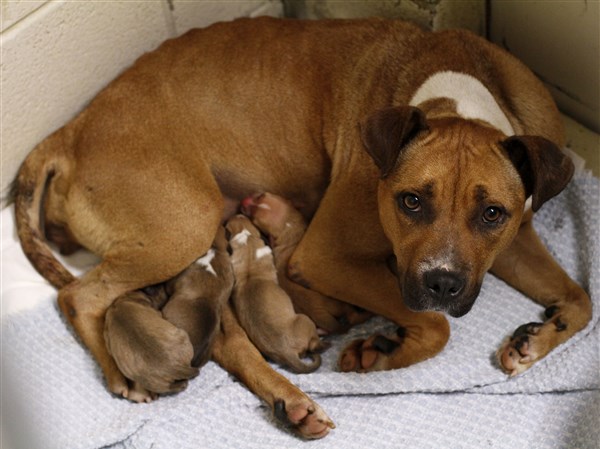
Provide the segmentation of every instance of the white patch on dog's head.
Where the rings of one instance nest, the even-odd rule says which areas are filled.
[[[242,245],[246,245],[247,243],[248,238],[251,234],[249,230],[245,229],[243,229],[243,230],[231,238],[230,240],[235,243]]]
[[[204,256],[196,260],[195,263],[196,264],[206,269],[206,271],[207,271],[215,276],[217,276],[217,274],[213,267],[212,268],[211,262],[214,258],[215,257],[215,253],[214,249],[211,248]]]
[[[508,136],[515,135],[511,124],[491,93],[479,80],[470,75],[452,71],[444,71],[433,74],[417,90],[409,103],[413,107],[435,98],[448,98],[454,100],[457,106],[457,114],[466,119],[475,119],[484,121],[495,127]]]
[[[271,248],[268,246],[264,246],[258,249],[257,248],[255,255],[256,259],[260,259],[267,256],[271,254],[272,252]]]

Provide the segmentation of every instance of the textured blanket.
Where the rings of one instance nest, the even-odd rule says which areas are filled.
[[[568,448],[591,449],[600,447],[600,327],[598,323],[600,304],[599,180],[589,176],[580,176],[559,196],[548,203],[535,215],[535,226],[547,246],[567,272],[591,294],[595,306],[592,322],[581,332],[522,375],[510,379],[498,369],[493,355],[503,339],[522,323],[541,320],[543,309],[489,274],[474,307],[466,317],[451,320],[452,338],[440,356],[405,369],[367,374],[336,373],[335,364],[340,350],[348,341],[394,325],[379,317],[342,336],[331,338],[332,348],[325,353],[322,367],[314,373],[300,376],[280,371],[318,401],[338,426],[324,440],[309,442],[300,440],[276,424],[268,408],[213,362],[209,362],[183,393],[162,397],[150,404],[133,404],[108,394],[99,368],[61,316],[56,305],[56,292],[30,268],[17,243],[11,210],[2,211],[2,397],[3,433],[11,439],[12,449],[173,448],[401,448]],[[95,258],[81,254],[64,262],[79,273],[95,262]]]

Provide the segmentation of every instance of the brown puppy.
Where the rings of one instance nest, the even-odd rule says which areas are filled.
[[[192,360],[192,366],[199,367],[205,364],[210,356],[210,350],[219,329],[221,312],[223,307],[229,299],[234,283],[234,277],[227,248],[228,243],[225,234],[225,230],[221,225],[211,248],[206,255],[199,259],[180,274],[166,283],[165,290],[169,298],[162,310],[164,318],[187,333],[194,349],[194,356]]]
[[[572,174],[572,162],[559,151],[565,140],[558,110],[541,82],[513,56],[481,38],[460,29],[431,33],[405,22],[379,19],[307,21],[262,18],[239,20],[189,32],[145,55],[97,96],[84,111],[37,146],[23,163],[14,186],[17,226],[24,252],[41,274],[59,289],[59,307],[101,366],[111,392],[122,393],[128,385],[104,346],[103,332],[105,311],[119,295],[170,279],[208,251],[221,220],[232,215],[239,201],[257,191],[273,192],[305,206],[303,213],[312,222],[289,262],[295,280],[319,292],[389,318],[405,329],[404,338],[375,336],[351,345],[345,354],[344,369],[367,370],[400,368],[426,359],[441,351],[449,338],[449,325],[441,311],[458,316],[467,312],[476,298],[487,269],[550,310],[547,320],[504,345],[499,358],[506,371],[522,372],[585,326],[591,316],[591,299],[558,265],[539,240],[531,224],[532,213],[564,188]],[[77,280],[54,258],[43,236],[42,222],[65,251],[81,245],[103,257],[101,264]],[[387,262],[395,254],[397,276],[391,273]]]
[[[231,235],[229,242],[232,252],[231,260],[235,277],[235,284],[232,297],[235,310],[239,321],[251,340],[261,352],[276,362],[298,373],[307,373],[318,369],[321,363],[320,355],[314,353],[323,349],[315,324],[305,314],[296,314],[290,298],[277,283],[277,273],[274,265],[272,251],[262,240],[258,230],[245,215],[236,215],[227,222],[226,229]],[[301,357],[309,354],[313,361],[309,364],[302,362]]]
[[[329,333],[343,332],[353,325],[363,322],[373,315],[335,299],[326,297],[315,291],[310,290],[292,281],[287,275],[288,262],[306,230],[307,224],[304,218],[291,202],[277,195],[265,193],[248,197],[242,201],[242,212],[251,218],[254,225],[269,237],[275,263],[279,285],[286,291],[292,300],[295,310],[310,317],[318,327]]]
[[[149,402],[155,397],[154,392],[163,394],[179,392],[186,388],[189,379],[198,375],[198,367],[192,367],[194,350],[187,333],[164,319],[157,307],[161,306],[149,296],[140,291],[128,293],[118,298],[106,312],[106,317],[104,335],[108,351],[113,357],[120,370],[133,384],[121,394],[134,402]]]
[[[107,311],[104,335],[108,349],[123,374],[132,381],[132,387],[123,395],[134,402],[148,402],[155,396],[151,393],[171,393],[183,390],[188,385],[186,380],[198,374],[198,370],[209,358],[212,347],[220,327],[220,318],[222,309],[229,299],[234,282],[224,229],[220,227],[212,247],[208,253],[163,286],[129,293],[117,299]]]

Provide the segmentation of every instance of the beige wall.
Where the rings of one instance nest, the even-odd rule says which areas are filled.
[[[490,4],[490,39],[506,48],[521,59],[541,78],[546,82],[562,111],[594,131],[600,132],[600,2],[596,0],[584,0],[532,1],[492,0]]]
[[[467,28],[479,34],[485,34],[485,0],[377,0],[359,1],[337,0],[284,0],[286,14],[294,17],[314,19],[329,18],[353,18],[375,16],[390,18],[400,18],[413,21],[425,27],[435,30],[451,28]]]
[[[1,109],[1,192],[3,197],[21,162],[34,145],[74,116],[97,92],[141,54],[154,48],[165,39],[178,35],[190,28],[242,16],[283,15],[282,3],[278,0],[214,1],[165,0],[145,1],[32,1],[2,0],[1,7]]]

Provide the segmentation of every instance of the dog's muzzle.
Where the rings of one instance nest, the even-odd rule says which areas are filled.
[[[467,288],[468,284],[467,278],[459,272],[437,269],[424,272],[421,276],[407,276],[404,283],[400,283],[405,304],[413,311],[438,311],[445,312],[454,317],[461,317],[470,311],[479,292],[480,286],[478,285],[473,288]]]

